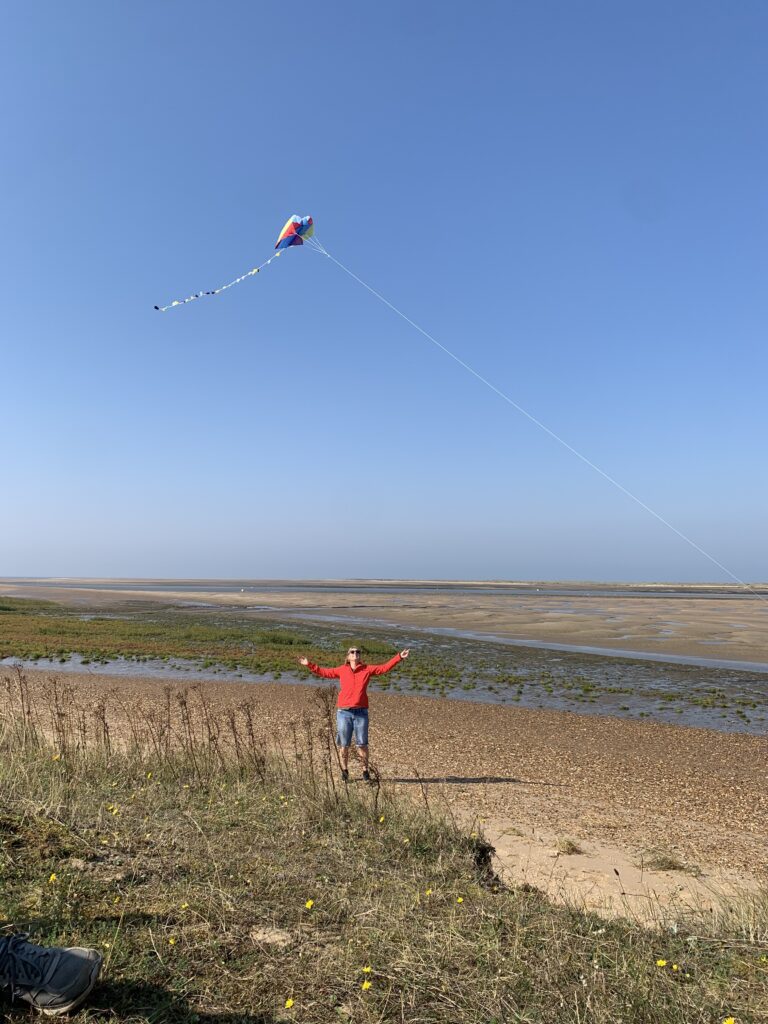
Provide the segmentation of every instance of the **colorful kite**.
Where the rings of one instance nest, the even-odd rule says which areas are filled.
[[[248,278],[257,274],[274,260],[281,255],[283,250],[291,246],[304,244],[304,239],[310,239],[314,233],[314,224],[311,216],[301,217],[293,215],[285,224],[278,237],[275,247],[276,252],[267,260],[263,263],[230,282],[213,290],[201,291],[181,300],[175,300],[164,306],[155,305],[154,309],[158,311],[166,311],[171,308],[190,302],[205,296],[217,295]],[[321,246],[317,243],[313,243],[317,249],[321,251]]]
[[[311,216],[301,218],[294,214],[286,223],[279,235],[274,249],[281,250],[293,245],[303,245],[303,238],[310,238],[314,233],[314,224]]]

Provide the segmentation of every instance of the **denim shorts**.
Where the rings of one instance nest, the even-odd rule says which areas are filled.
[[[353,730],[357,747],[368,745],[368,733],[369,717],[367,708],[338,708],[336,713],[337,731],[337,744],[342,747],[350,746]]]

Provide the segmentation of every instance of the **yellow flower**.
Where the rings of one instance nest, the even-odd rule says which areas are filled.
[[[431,896],[433,892],[432,888],[428,888],[425,892],[426,897],[427,896]]]
[[[672,964],[672,969],[673,971],[677,971],[679,970],[679,966],[676,964]]]
[[[176,939],[174,936],[170,936],[168,940],[168,944],[172,946],[176,944]]]
[[[149,780],[151,779],[153,775],[152,771],[148,771],[146,774],[146,778]]]
[[[379,822],[382,823],[385,821],[385,816],[383,815],[382,814],[379,818]]]
[[[121,900],[121,899],[120,895],[116,895],[113,901],[114,904],[118,904]]]
[[[361,987],[363,990],[367,990],[372,986],[372,982],[368,980],[366,980],[362,982]]]
[[[403,843],[406,845],[410,844],[410,838],[406,836],[405,838],[404,836]]]
[[[656,962],[656,966],[660,967],[664,967],[667,966],[667,960],[663,959],[657,959]]]
[[[48,881],[49,884],[54,884],[57,880],[57,876],[55,872],[54,872],[50,874]]]
[[[305,903],[305,907],[306,909],[310,909],[312,908],[314,904],[314,900],[310,899],[308,899]]]
[[[185,910],[189,908],[189,904],[187,902],[183,902],[180,906],[180,910]]]
[[[294,1004],[294,999],[290,997],[286,999],[285,1003],[285,1007],[286,1009],[290,1009]]]
[[[478,838],[478,833],[476,832],[471,832],[470,835],[471,838],[476,839]]]
[[[457,899],[457,903],[461,904],[462,902],[463,904],[464,900],[462,896],[458,896]]]
[[[362,972],[367,974],[371,973],[372,969],[372,967],[368,965],[362,968]]]
[[[725,1018],[722,1023],[723,1024],[737,1024],[737,1023],[735,1018],[731,1016],[732,1017]]]

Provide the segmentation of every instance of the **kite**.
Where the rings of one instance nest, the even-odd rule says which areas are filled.
[[[314,233],[314,225],[311,215],[301,218],[294,214],[285,224],[278,237],[275,247],[276,250],[281,250],[290,246],[303,244],[303,239],[312,237]]]
[[[279,234],[275,247],[276,252],[262,264],[252,269],[230,282],[216,289],[198,292],[180,300],[175,300],[164,306],[155,305],[153,309],[163,312],[174,307],[185,304],[205,296],[217,295],[248,278],[256,275],[274,260],[281,255],[284,250],[295,245],[303,245],[305,239],[311,239],[314,233],[314,224],[311,216],[300,217],[294,214],[288,220]],[[313,242],[315,248],[321,250],[319,243]]]

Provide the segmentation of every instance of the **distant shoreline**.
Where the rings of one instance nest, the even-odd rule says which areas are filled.
[[[71,588],[90,587],[138,587],[149,586],[175,590],[190,586],[197,587],[244,587],[251,588],[296,587],[343,588],[347,589],[395,587],[405,589],[435,588],[449,590],[458,589],[496,589],[504,591],[596,591],[609,593],[632,591],[642,592],[708,594],[742,594],[753,597],[757,593],[768,597],[768,582],[752,582],[745,585],[733,583],[654,581],[545,580],[487,580],[368,578],[285,578],[113,577],[33,577],[10,576],[0,578],[0,591],[9,586]]]

